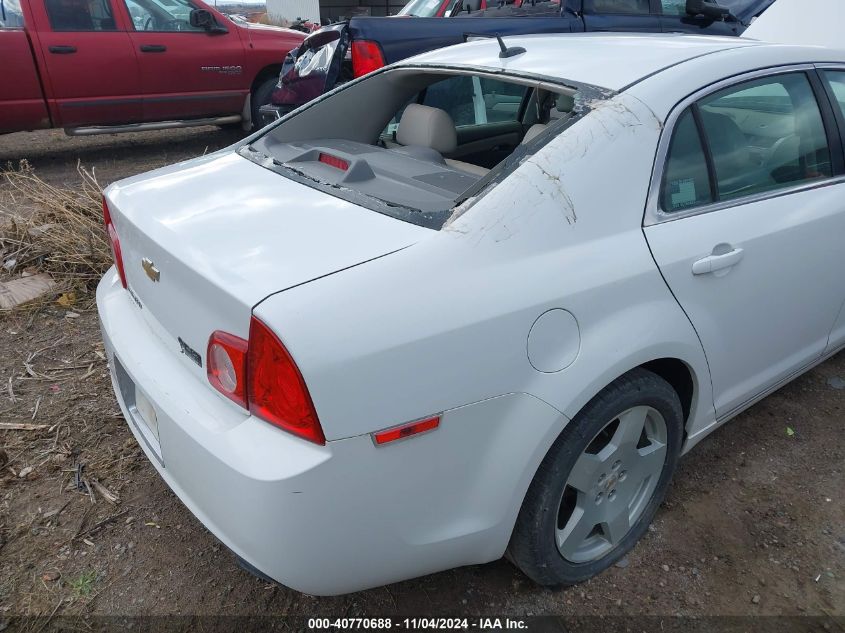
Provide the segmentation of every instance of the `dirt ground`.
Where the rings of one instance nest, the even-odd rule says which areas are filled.
[[[0,420],[47,426],[37,430],[0,430],[0,442],[9,460],[0,473],[0,620],[16,615],[174,614],[429,615],[493,614],[622,615],[845,615],[845,354],[838,355],[771,396],[713,434],[683,459],[672,489],[651,530],[625,561],[588,583],[562,591],[537,588],[506,561],[454,570],[343,597],[315,598],[263,582],[238,568],[232,555],[178,501],[142,455],[120,414],[109,385],[95,311],[80,304],[69,310],[54,304],[37,311],[0,316]],[[58,184],[75,182],[77,161],[96,171],[100,184],[229,145],[238,135],[206,128],[192,130],[70,139],[57,131],[0,136],[0,164],[26,158],[41,177]],[[77,489],[78,468],[94,494]],[[95,482],[120,498],[110,504]]]

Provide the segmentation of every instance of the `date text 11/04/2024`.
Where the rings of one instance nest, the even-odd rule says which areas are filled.
[[[467,618],[427,618],[423,617],[398,619],[390,618],[309,618],[308,623],[309,630],[352,630],[356,629],[383,630],[397,629],[416,630],[523,630],[528,628],[525,621],[521,619],[486,617],[473,619]]]

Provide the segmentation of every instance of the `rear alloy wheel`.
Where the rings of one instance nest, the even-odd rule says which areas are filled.
[[[637,369],[615,381],[591,401],[570,423],[549,451],[530,486],[519,515],[508,550],[509,557],[532,579],[543,585],[566,585],[583,581],[605,569],[629,551],[646,530],[667,490],[681,448],[683,417],[678,395],[666,381],[651,372]]]
[[[574,563],[588,562],[597,559],[619,545],[642,514],[657,485],[666,456],[666,422],[657,410],[647,406],[637,406],[622,413],[601,430],[581,454],[569,475],[561,499],[557,515],[556,539],[558,548],[564,559]]]

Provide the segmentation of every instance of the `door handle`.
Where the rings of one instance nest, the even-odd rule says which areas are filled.
[[[735,265],[742,259],[744,252],[742,248],[736,248],[724,254],[714,255],[708,256],[694,262],[692,268],[693,275],[701,275],[729,268]]]
[[[165,45],[151,44],[147,45],[140,45],[140,51],[143,52],[157,53],[164,52],[167,50]]]
[[[57,45],[53,46],[49,46],[48,50],[52,53],[57,54],[72,54],[77,52],[77,48],[75,46],[65,45]]]

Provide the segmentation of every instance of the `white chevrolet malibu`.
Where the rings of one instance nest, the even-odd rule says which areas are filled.
[[[226,150],[115,183],[106,190],[103,209],[117,264],[99,285],[97,299],[115,390],[130,428],[160,475],[193,513],[250,568],[299,591],[318,595],[349,592],[507,555],[528,577],[545,586],[578,583],[609,567],[641,538],[666,492],[679,457],[719,425],[845,345],[845,51],[693,36],[526,36],[473,42],[417,57],[347,84]]]

